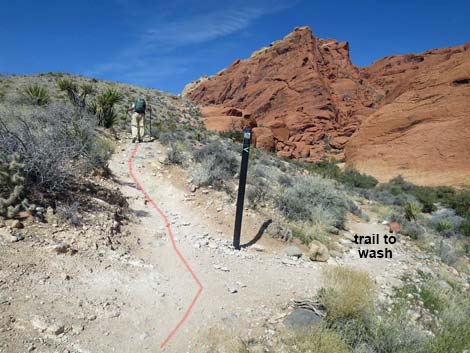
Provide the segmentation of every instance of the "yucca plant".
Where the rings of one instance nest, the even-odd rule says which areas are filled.
[[[66,78],[61,78],[56,81],[59,90],[67,92],[72,91],[77,91],[78,89],[77,85],[70,79]]]
[[[70,79],[66,78],[61,79],[57,80],[57,85],[60,90],[66,92],[69,99],[73,104],[78,106],[82,108],[86,108],[86,97],[94,93],[93,85],[85,83],[79,86],[74,82]]]
[[[23,96],[32,104],[39,105],[44,105],[48,103],[50,98],[49,94],[46,88],[43,87],[37,84],[33,84],[25,87],[22,92]]]
[[[410,203],[407,203],[405,207],[405,218],[409,221],[416,221],[418,217],[422,210],[422,206],[417,203],[412,203],[414,202]]]
[[[124,97],[122,93],[115,89],[111,88],[107,88],[96,97],[95,106],[95,113],[98,119],[98,124],[107,128],[109,128],[113,126],[117,119],[117,115],[114,110],[114,105],[122,101]]]

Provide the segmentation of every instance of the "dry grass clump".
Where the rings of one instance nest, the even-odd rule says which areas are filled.
[[[244,340],[237,337],[236,332],[230,330],[226,331],[212,331],[209,336],[209,346],[207,351],[211,353],[257,353],[261,352],[270,353],[347,353],[351,352],[347,345],[340,336],[334,331],[321,326],[317,326],[308,331],[304,331],[295,333],[288,331],[282,331],[275,337],[269,340],[264,340],[261,342],[255,339],[248,339]]]
[[[304,353],[308,352],[321,353],[348,353],[351,351],[342,339],[335,331],[321,327],[316,327],[311,332],[287,336],[287,338],[280,338],[283,343],[283,352],[290,353]]]
[[[357,318],[369,312],[373,309],[373,304],[375,296],[375,287],[374,283],[367,273],[349,268],[343,267],[329,267],[324,269],[322,275],[324,286],[319,294],[321,301],[327,310],[328,319],[334,320],[352,318]]]

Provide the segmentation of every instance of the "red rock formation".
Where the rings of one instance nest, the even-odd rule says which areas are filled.
[[[233,119],[224,119],[228,114],[223,113],[234,108],[242,112],[242,117],[248,117],[255,120],[258,127],[271,129],[275,144],[267,143],[266,139],[257,139],[258,147],[268,147],[283,152],[284,156],[320,159],[324,154],[340,153],[345,143],[357,128],[363,118],[372,112],[372,106],[378,94],[360,80],[360,71],[350,62],[348,42],[316,39],[308,27],[297,29],[282,40],[258,51],[246,60],[237,60],[228,68],[198,85],[189,86],[185,93],[190,99],[211,104],[213,116],[207,116],[207,126],[216,126],[216,129],[230,129]]]
[[[416,183],[424,185],[470,185],[470,51],[461,46],[452,48],[429,51],[419,55],[384,58],[365,70],[365,74],[370,73],[370,79],[383,88],[385,96],[383,106],[370,116],[364,120],[359,130],[347,144],[346,151],[347,164],[354,165],[361,171],[375,175],[381,182],[399,174]]]
[[[269,46],[256,52],[248,59],[235,61],[231,66],[212,77],[190,85],[185,90],[185,95],[191,99],[210,104],[203,109],[207,128],[216,130],[237,129],[249,124],[253,127],[256,147],[277,151],[278,156],[311,160],[318,160],[325,156],[334,156],[339,159],[346,155],[347,162],[383,180],[401,174],[416,182],[426,184],[469,184],[470,166],[469,141],[470,79],[470,45],[434,50],[419,54],[386,57],[363,69],[354,66],[350,60],[348,43],[316,38],[308,27],[302,27]]]

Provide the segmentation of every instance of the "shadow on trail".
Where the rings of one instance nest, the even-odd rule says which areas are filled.
[[[273,222],[271,221],[273,220],[269,219],[262,224],[258,232],[254,238],[250,241],[247,243],[241,245],[241,248],[246,248],[251,246],[258,242],[261,238],[270,224]]]

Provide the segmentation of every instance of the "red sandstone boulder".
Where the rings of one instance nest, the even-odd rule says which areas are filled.
[[[252,141],[254,146],[261,149],[268,151],[273,151],[275,147],[275,141],[271,129],[263,127],[255,127],[252,131]]]

